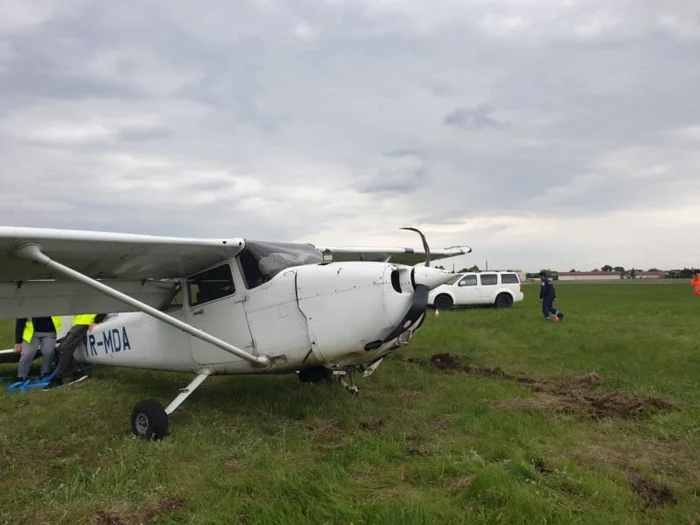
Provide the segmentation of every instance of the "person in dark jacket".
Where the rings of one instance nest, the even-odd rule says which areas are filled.
[[[85,336],[92,331],[96,324],[103,322],[108,314],[81,314],[75,316],[71,328],[59,346],[59,362],[54,375],[43,390],[48,390],[63,385],[63,375],[70,370],[73,372],[73,382],[79,381],[88,377],[81,371],[76,369],[76,359],[72,356]]]
[[[547,276],[546,272],[542,271],[539,275],[541,280],[540,301],[542,304],[542,310],[545,320],[551,320],[558,321],[564,319],[564,314],[555,308],[554,308],[553,304],[556,299],[556,292],[553,284]]]

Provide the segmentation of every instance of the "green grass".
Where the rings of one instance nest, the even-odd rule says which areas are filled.
[[[337,385],[304,385],[294,377],[212,377],[170,417],[170,436],[157,444],[134,439],[129,432],[129,415],[135,401],[152,396],[168,403],[191,376],[103,367],[92,372],[89,381],[54,392],[0,393],[0,523],[222,523],[401,523],[615,524],[700,523],[700,301],[685,284],[557,284],[558,306],[569,315],[560,325],[543,322],[536,297],[538,286],[525,286],[526,300],[507,310],[475,309],[442,312],[438,319],[431,316],[411,347],[385,360],[373,376],[360,382],[361,395],[354,399]],[[627,418],[609,411],[597,420],[587,416],[586,398],[620,391],[666,400],[672,407],[629,412]],[[462,363],[478,367],[500,367],[508,374],[530,378],[534,386],[557,382],[556,390],[537,391],[526,384],[498,375],[435,368],[428,363],[431,355],[445,352],[461,356]],[[1,321],[0,348],[11,347],[12,321]],[[600,380],[586,385],[576,379],[594,372]],[[14,375],[15,366],[1,366],[0,375]]]

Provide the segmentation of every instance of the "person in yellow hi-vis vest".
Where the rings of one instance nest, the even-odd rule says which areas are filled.
[[[70,369],[73,374],[73,382],[79,381],[87,377],[82,371],[76,370],[76,362],[73,355],[80,343],[87,333],[91,332],[95,325],[102,322],[106,318],[106,314],[81,314],[75,316],[70,330],[62,341],[58,348],[59,354],[59,362],[56,372],[47,385],[43,390],[45,390],[63,385],[63,375]]]
[[[42,353],[41,375],[42,379],[50,373],[54,356],[57,335],[61,327],[61,316],[48,317],[18,318],[15,325],[15,353],[21,354],[16,381],[25,381],[30,371],[32,362],[39,347]]]

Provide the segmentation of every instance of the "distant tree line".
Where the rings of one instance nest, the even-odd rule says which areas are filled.
[[[592,272],[609,272],[619,274],[621,279],[634,279],[640,271],[645,270],[635,268],[627,269],[621,266],[604,265],[600,268],[593,269]],[[676,269],[668,271],[665,278],[670,279],[691,279],[694,272],[699,271],[694,268],[684,268],[682,269]],[[550,269],[542,269],[550,279],[555,280],[559,278],[558,272]],[[467,268],[463,268],[455,273],[477,272],[481,271],[477,265]],[[534,279],[539,277],[539,272],[535,273],[526,273],[526,279]],[[649,272],[660,272],[660,269],[654,267],[645,271]],[[438,265],[434,268],[445,270],[443,266]],[[581,270],[571,269],[570,272],[575,273]]]
[[[478,272],[480,272],[480,270],[478,266],[474,266],[470,268],[461,268],[463,269],[457,271],[456,273]],[[435,266],[436,269],[446,270],[443,266],[437,265],[439,266]]]
[[[605,272],[618,273],[622,279],[628,278],[635,279],[638,273],[645,270],[635,268],[627,269],[621,266],[604,265],[600,268],[593,269],[592,272]],[[668,271],[665,278],[670,279],[690,279],[697,270],[696,268],[685,268],[681,269],[676,269]],[[542,269],[551,280],[558,280],[558,272],[548,269]],[[526,273],[527,279],[539,277],[539,273]],[[646,272],[659,272],[663,270],[657,268],[649,268]],[[580,270],[572,269],[569,271],[574,274]]]

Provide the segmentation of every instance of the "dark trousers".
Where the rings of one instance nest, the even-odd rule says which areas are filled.
[[[76,364],[73,354],[88,331],[89,326],[85,325],[78,325],[73,327],[72,327],[61,343],[58,349],[59,353],[59,361],[55,377],[60,378],[70,369],[73,370]]]
[[[552,298],[544,298],[542,302],[542,311],[545,318],[549,318],[552,314],[559,315],[559,311],[553,307],[553,303],[554,299]]]

